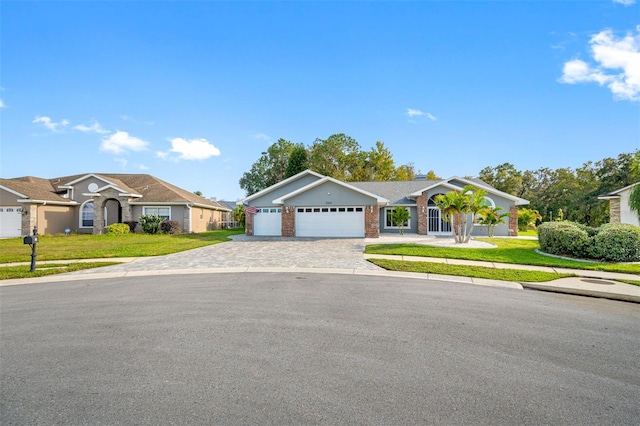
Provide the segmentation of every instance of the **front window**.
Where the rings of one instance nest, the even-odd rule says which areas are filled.
[[[171,207],[144,207],[143,210],[143,214],[146,215],[156,215],[162,218],[163,219],[170,220]]]
[[[394,208],[385,208],[385,228],[399,228],[399,226],[393,223],[393,214]],[[410,219],[408,219],[408,220],[404,222],[403,227],[406,228],[410,228]]]

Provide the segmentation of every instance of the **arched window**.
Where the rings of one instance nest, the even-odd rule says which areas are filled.
[[[95,208],[94,203],[91,199],[81,205],[80,216],[80,227],[93,227],[94,219],[94,210]],[[107,209],[105,205],[103,216],[104,216],[104,226],[106,226],[107,220]]]
[[[496,206],[495,202],[490,197],[486,196],[484,198],[485,203],[486,201],[487,206],[491,208],[492,209],[494,209]]]
[[[94,205],[93,201],[86,201],[81,207],[81,227],[93,227],[94,215]]]

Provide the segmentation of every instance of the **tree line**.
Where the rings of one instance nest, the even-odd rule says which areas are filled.
[[[307,169],[311,169],[318,173],[343,181],[369,181],[414,180],[416,172],[413,163],[396,165],[391,152],[385,146],[383,142],[378,141],[373,148],[367,151],[362,149],[357,141],[351,137],[344,134],[334,134],[325,139],[316,139],[309,147],[301,143],[293,143],[284,139],[280,139],[271,145],[251,167],[249,171],[244,173],[239,182],[240,186],[248,196]],[[427,179],[439,179],[432,170],[427,173]]]
[[[609,203],[604,200],[599,200],[598,196],[606,194],[640,181],[640,150],[635,152],[619,154],[617,158],[606,158],[596,162],[588,161],[577,169],[567,168],[552,169],[548,168],[521,171],[516,169],[511,163],[506,163],[493,167],[486,167],[480,171],[478,178],[499,190],[526,199],[530,201],[529,209],[538,211],[542,221],[568,220],[595,227],[607,222],[609,218]]]
[[[501,191],[529,200],[529,209],[537,211],[543,221],[569,220],[595,227],[609,220],[609,203],[597,197],[640,181],[640,150],[632,153],[622,153],[616,158],[606,158],[596,162],[588,161],[578,169],[566,168],[552,169],[544,167],[536,170],[518,170],[510,163],[486,167],[479,172],[478,178]],[[309,146],[280,139],[272,144],[240,179],[240,186],[248,196],[307,169],[344,181],[372,181],[415,180],[416,172],[413,162],[397,166],[391,153],[380,140],[369,150],[363,150],[357,141],[349,136],[341,133],[332,135],[325,139],[317,139]],[[426,175],[427,180],[441,179],[431,169]]]

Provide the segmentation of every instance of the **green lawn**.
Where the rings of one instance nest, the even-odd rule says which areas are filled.
[[[30,265],[10,266],[0,267],[0,280],[23,278],[31,278],[76,271],[118,264],[118,262],[79,262],[77,263],[36,264],[36,272],[30,272]]]
[[[636,274],[640,274],[640,264],[589,263],[560,259],[542,255],[534,251],[540,247],[537,240],[494,238],[482,238],[477,240],[489,242],[496,245],[496,248],[459,248],[437,247],[414,244],[386,244],[370,245],[366,247],[365,253],[376,254],[399,255],[458,259],[482,261],[517,264],[555,267],[576,269],[593,270]]]
[[[403,261],[383,259],[369,259],[369,261],[387,270],[424,273],[459,276],[497,280],[519,282],[546,282],[561,278],[575,276],[572,274],[563,274],[550,272],[518,270],[512,269],[502,269],[463,265],[453,265],[440,263]]]
[[[140,257],[164,255],[228,241],[228,236],[244,233],[244,229],[239,229],[213,231],[195,234],[183,234],[175,235],[157,234],[93,235],[89,234],[53,235],[40,235],[37,247],[37,261],[129,257]],[[30,262],[31,249],[29,245],[24,245],[22,238],[0,239],[0,263]]]

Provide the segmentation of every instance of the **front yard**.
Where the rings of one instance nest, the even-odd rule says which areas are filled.
[[[50,275],[117,264],[119,258],[157,256],[164,255],[228,241],[228,236],[245,233],[243,228],[215,231],[194,234],[180,234],[176,235],[156,234],[93,235],[89,234],[54,235],[41,235],[37,244],[36,272],[30,272],[30,265],[0,266],[0,280]],[[0,239],[0,265],[31,261],[31,249],[29,245],[24,245],[22,238],[13,238],[9,239]],[[79,259],[108,259],[113,261],[107,262],[103,261],[87,263],[83,262],[73,263],[64,261]],[[44,261],[61,261],[54,264],[40,263]]]
[[[537,240],[497,238],[481,238],[477,240],[495,244],[497,248],[459,248],[439,247],[416,244],[384,244],[370,245],[366,247],[365,253],[372,254],[397,255],[423,257],[455,259],[538,266],[587,270],[593,270],[633,274],[640,274],[640,264],[588,263],[545,256],[536,252],[539,247]],[[488,268],[476,266],[456,265],[427,262],[410,262],[397,260],[377,259],[369,259],[372,263],[389,270],[454,275],[481,278],[512,281],[543,282],[572,275],[547,272]],[[638,280],[624,281],[630,284],[640,285],[640,275]]]

